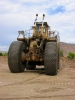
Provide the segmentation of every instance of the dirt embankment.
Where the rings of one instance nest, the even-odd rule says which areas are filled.
[[[7,56],[0,56],[0,64],[7,64],[8,63],[8,59]]]
[[[70,68],[75,68],[75,59],[71,60],[67,58],[62,57],[61,60],[61,68],[64,68],[62,67],[67,68],[67,67]]]

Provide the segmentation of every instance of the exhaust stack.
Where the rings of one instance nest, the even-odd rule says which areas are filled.
[[[43,14],[42,25],[43,27],[44,25],[44,20],[45,14]]]
[[[36,27],[36,25],[38,14],[36,14],[35,25]]]

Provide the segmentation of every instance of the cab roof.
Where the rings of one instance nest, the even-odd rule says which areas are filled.
[[[42,22],[36,22],[36,26],[42,26]],[[48,23],[46,22],[44,22],[43,25],[47,27],[49,27]]]

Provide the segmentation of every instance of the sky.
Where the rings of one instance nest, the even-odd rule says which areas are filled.
[[[52,30],[56,30],[59,31],[60,37],[60,41],[62,42],[71,43],[75,43],[75,0],[0,0],[0,51],[6,51],[8,50],[10,45],[12,42],[17,40],[18,35],[18,31],[23,30],[24,30],[24,31],[29,29],[34,25],[34,21],[36,17],[36,14],[38,14],[38,20],[36,21],[42,21],[42,15],[45,14],[45,21],[44,19],[45,23],[47,21],[49,25],[50,25]]]

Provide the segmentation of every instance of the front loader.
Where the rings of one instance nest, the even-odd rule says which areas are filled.
[[[31,30],[30,28],[29,32],[27,31],[18,31],[19,35],[18,36],[17,41],[12,42],[9,48],[8,55],[8,62],[9,68],[11,72],[16,73],[22,72],[26,69],[25,68],[28,70],[34,70],[36,67],[36,65],[40,65],[38,66],[44,65],[45,71],[46,74],[49,75],[56,75],[60,67],[60,40],[58,31],[52,31],[50,28],[50,27],[47,22],[44,22],[45,13],[44,15],[43,13],[43,21],[41,22],[37,22],[38,13],[37,15],[36,13],[36,18],[34,24],[34,26],[32,26],[32,33],[30,32]],[[22,35],[22,37],[19,36]]]

